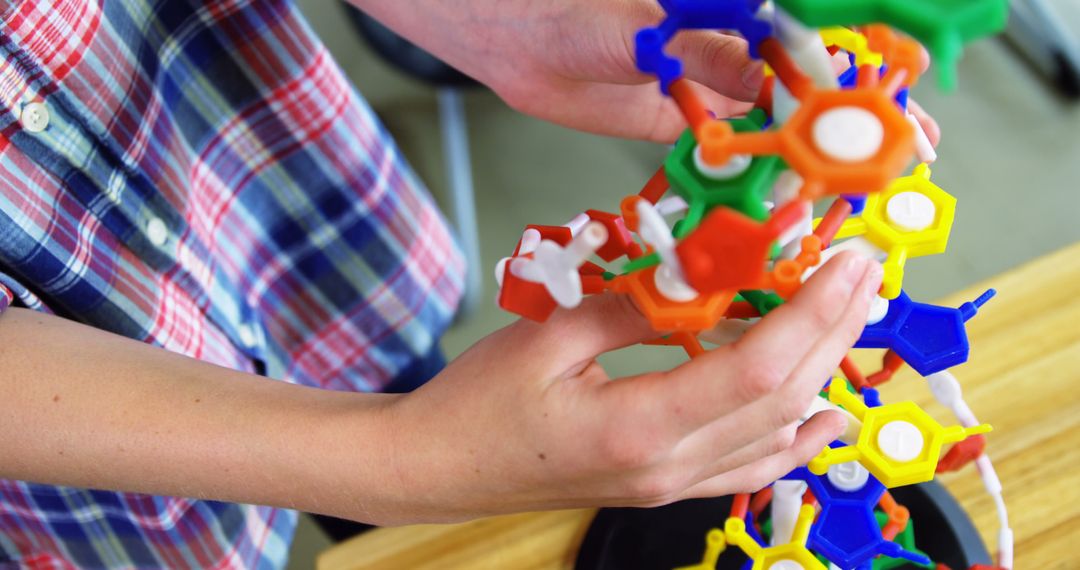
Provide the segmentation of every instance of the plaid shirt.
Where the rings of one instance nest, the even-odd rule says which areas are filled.
[[[339,390],[378,390],[431,351],[455,308],[461,285],[462,261],[436,208],[368,107],[352,88],[289,0],[164,1],[24,0],[0,3],[0,308],[14,304],[49,312],[206,361],[299,384]],[[57,487],[0,480],[0,567],[282,567],[297,514],[272,508]]]

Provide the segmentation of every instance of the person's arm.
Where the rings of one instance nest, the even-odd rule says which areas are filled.
[[[286,384],[223,368],[46,314],[11,307],[0,318],[0,451],[0,477],[45,483],[264,504],[378,520],[379,512],[364,513],[363,504],[387,508],[379,494],[389,476],[385,409],[395,396],[332,392]],[[366,482],[364,496],[357,495],[357,481]]]
[[[580,130],[616,136],[672,142],[687,126],[672,100],[663,96],[654,78],[638,71],[635,62],[635,34],[643,27],[657,25],[665,16],[657,0],[469,0],[450,2],[443,0],[348,0],[401,35],[493,89],[509,104],[524,113]],[[762,62],[749,59],[745,40],[713,31],[699,30],[679,32],[665,51],[683,62],[685,77],[699,86],[698,92],[709,108],[722,118],[747,112],[763,80]],[[911,108],[935,145],[941,136],[937,123],[916,104]]]
[[[521,320],[481,341],[420,389],[407,395],[348,394],[294,386],[228,370],[50,316],[11,308],[0,320],[0,478],[283,506],[381,524],[460,520],[490,514],[580,506],[661,504],[688,497],[713,496],[759,488],[807,461],[843,430],[844,420],[834,412],[822,412],[800,427],[798,420],[858,336],[881,278],[881,267],[850,254],[840,254],[815,273],[796,296],[764,318],[735,343],[711,351],[671,371],[611,380],[595,362],[597,355],[658,336],[623,295],[592,297],[575,311],[559,311],[544,325]]]

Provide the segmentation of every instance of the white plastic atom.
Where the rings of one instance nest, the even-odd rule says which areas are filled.
[[[827,478],[837,489],[847,492],[855,492],[860,490],[867,484],[870,474],[868,470],[856,461],[852,461],[830,466],[827,472]]]
[[[711,179],[718,180],[727,180],[735,178],[743,173],[748,169],[752,162],[753,156],[744,154],[738,154],[731,156],[727,162],[718,166],[713,166],[706,163],[702,157],[701,146],[696,146],[693,152],[693,158],[695,166],[703,175]]]
[[[563,308],[575,308],[581,303],[583,296],[582,284],[578,269],[594,252],[606,242],[608,235],[603,225],[596,222],[589,222],[582,230],[565,248],[550,240],[542,240],[535,250],[533,259],[517,258],[509,269],[518,276],[529,281],[543,284],[550,295]]]
[[[884,142],[884,127],[880,120],[872,112],[856,107],[844,106],[828,110],[820,115],[815,121],[812,127],[812,135],[816,147],[827,156],[841,162],[859,162],[870,159],[878,153]]]
[[[654,282],[658,292],[668,299],[675,302],[688,302],[692,301],[698,297],[699,293],[686,283],[669,264],[661,264],[654,274]]]
[[[902,420],[895,420],[884,425],[877,434],[877,443],[880,450],[886,457],[899,462],[909,462],[919,457],[924,447],[924,438],[922,432],[912,423]]]
[[[920,231],[929,227],[933,224],[936,214],[936,208],[930,198],[921,193],[908,191],[899,193],[889,199],[886,205],[886,215],[890,224],[898,229],[906,231]]]
[[[874,325],[882,321],[887,315],[889,308],[889,300],[879,296],[875,296],[871,303],[866,323],[869,325]]]

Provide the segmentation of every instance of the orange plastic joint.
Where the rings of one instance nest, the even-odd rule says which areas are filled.
[[[695,132],[711,118],[709,111],[694,90],[691,82],[683,77],[674,81],[669,88],[670,94],[678,106],[687,122]]]
[[[870,386],[877,386],[890,380],[893,376],[905,363],[903,359],[890,349],[883,355],[883,366],[881,370],[872,374],[865,379]]]
[[[772,500],[773,492],[773,487],[766,487],[753,495],[749,507],[750,512],[753,513],[755,520],[760,520],[761,515]]]
[[[666,193],[670,186],[666,176],[665,166],[661,165],[659,169],[649,179],[639,194],[640,197],[654,204],[658,202],[662,196]]]
[[[829,247],[835,236],[840,229],[846,219],[850,216],[852,209],[850,202],[843,198],[838,198],[831,204],[829,209],[818,224],[813,233],[820,238],[824,249]]]
[[[859,393],[868,385],[867,380],[849,355],[841,360],[840,366],[841,370],[846,378]]]
[[[750,502],[751,495],[748,493],[735,494],[730,513],[730,517],[744,520],[748,511]]]

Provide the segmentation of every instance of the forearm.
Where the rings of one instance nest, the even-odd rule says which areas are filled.
[[[447,63],[485,84],[510,101],[516,101],[542,84],[568,79],[604,80],[587,67],[598,59],[606,60],[627,48],[621,36],[612,42],[612,28],[626,29],[657,22],[662,15],[658,5],[637,0],[615,0],[598,5],[588,2],[561,1],[539,2],[512,0],[475,0],[451,2],[436,0],[347,0],[352,4]],[[619,59],[614,68],[638,76],[631,61]]]
[[[55,317],[12,308],[0,317],[0,432],[0,477],[55,484],[273,505],[377,521],[393,508],[392,473],[383,411],[393,396],[332,392],[300,387],[222,368]]]

